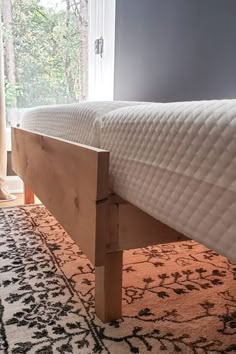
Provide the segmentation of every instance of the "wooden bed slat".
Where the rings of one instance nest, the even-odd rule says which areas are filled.
[[[166,225],[139,209],[132,205],[128,203],[126,204],[119,204],[119,247],[124,250],[135,248],[144,247],[159,244],[181,241],[189,240],[187,237]]]
[[[138,208],[113,194],[109,196],[109,231],[106,246],[107,252],[112,252],[120,250],[125,250],[144,247],[159,244],[189,240],[186,236],[164,224]]]

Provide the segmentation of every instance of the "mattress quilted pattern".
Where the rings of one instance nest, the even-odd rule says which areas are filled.
[[[236,261],[236,100],[223,100],[221,101],[207,101],[145,105],[120,109],[112,112],[103,117],[101,125],[101,147],[111,152],[110,178],[111,187],[117,194],[161,221],[189,237],[194,239]]]
[[[107,113],[113,110],[132,105],[140,104],[140,102],[114,101],[105,101],[101,102],[90,102],[60,105],[44,106],[28,109],[24,115],[21,122],[21,128],[45,134],[46,135],[53,136],[67,140],[89,145],[98,146],[99,144],[99,124],[95,121],[99,121]]]

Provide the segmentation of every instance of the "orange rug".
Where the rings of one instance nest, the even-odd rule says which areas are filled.
[[[43,206],[27,206],[0,209],[0,353],[35,353],[39,354],[70,353],[181,353],[205,354],[212,353],[236,353],[236,265],[212,251],[193,241],[162,245],[124,252],[123,281],[123,319],[105,325],[98,320],[94,313],[94,268],[62,228]]]

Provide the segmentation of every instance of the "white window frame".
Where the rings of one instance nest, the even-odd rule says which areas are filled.
[[[90,0],[89,3],[89,59],[88,73],[89,89],[88,99],[93,101],[106,100],[114,100],[114,68],[115,46],[115,16],[116,0]],[[102,57],[99,55],[95,55],[94,48],[94,43],[96,39],[102,37],[104,40],[104,51]]]

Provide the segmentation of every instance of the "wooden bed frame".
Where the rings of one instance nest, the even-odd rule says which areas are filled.
[[[97,315],[104,323],[121,317],[122,289],[122,258],[123,250],[164,243],[174,242],[188,239],[186,237],[140,210],[109,191],[109,152],[107,151],[16,128],[12,128],[12,159],[14,171],[23,179],[25,186],[25,204],[34,203],[34,193],[61,224],[95,267],[95,309]]]

